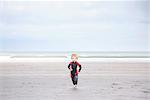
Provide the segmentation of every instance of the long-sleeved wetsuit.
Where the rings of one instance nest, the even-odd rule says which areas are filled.
[[[82,67],[81,66],[78,62],[70,62],[68,66],[68,69],[72,69],[71,74],[72,81],[74,85],[77,85],[78,80],[79,79],[74,77],[78,77],[78,72],[77,68],[79,65],[79,72],[80,72]]]

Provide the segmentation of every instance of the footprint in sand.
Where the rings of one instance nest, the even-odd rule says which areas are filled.
[[[123,89],[123,87],[118,87],[118,89]]]
[[[25,83],[26,82],[22,82],[23,86]]]
[[[112,85],[120,85],[117,83],[112,83]]]
[[[150,93],[150,91],[145,91],[147,90],[141,92],[145,93]]]
[[[33,84],[30,82],[28,82],[28,84]]]

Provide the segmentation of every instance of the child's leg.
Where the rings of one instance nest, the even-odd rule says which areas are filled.
[[[75,85],[77,85],[78,81],[78,75],[74,76],[76,77],[75,81]]]
[[[71,77],[73,85],[75,85],[76,84],[74,79],[74,75],[71,76]]]

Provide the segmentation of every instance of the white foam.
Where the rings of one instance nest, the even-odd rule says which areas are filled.
[[[9,56],[0,56],[0,62],[69,62],[72,60],[69,58],[49,58],[45,57],[44,59],[44,57],[40,58],[41,57],[35,58],[37,57],[27,58],[24,57],[20,58],[12,58]],[[82,62],[150,62],[150,58],[79,58],[79,60],[77,61]]]

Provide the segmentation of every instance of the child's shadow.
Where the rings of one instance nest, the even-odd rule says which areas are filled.
[[[70,89],[73,91],[77,91],[79,89],[74,87]]]

